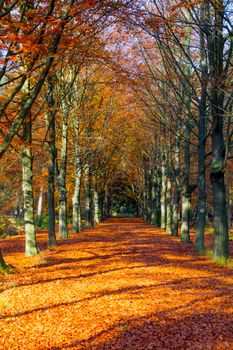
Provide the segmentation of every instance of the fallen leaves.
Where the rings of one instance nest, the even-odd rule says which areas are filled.
[[[22,237],[14,237],[4,241],[4,251],[7,262],[16,266],[17,273],[2,277],[0,305],[0,349],[40,350],[49,349],[94,349],[98,350],[125,349],[141,350],[158,349],[214,349],[218,350],[233,349],[233,300],[232,267],[222,268],[193,252],[192,245],[183,246],[177,239],[169,236],[138,219],[110,219],[92,229],[87,230],[77,235],[72,235],[68,241],[60,241],[57,249],[53,251],[44,250],[39,258],[24,258]],[[39,234],[39,245],[45,248],[46,234]]]

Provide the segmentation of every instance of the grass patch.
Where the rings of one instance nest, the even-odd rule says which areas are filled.
[[[214,260],[212,261],[218,265],[223,266],[233,266],[233,260],[229,258],[228,259],[224,258],[218,258],[214,257],[214,254],[213,249],[206,249],[205,254],[209,259]]]
[[[5,264],[3,267],[0,267],[0,276],[3,275],[8,274],[12,274],[16,273],[16,270],[14,266]]]

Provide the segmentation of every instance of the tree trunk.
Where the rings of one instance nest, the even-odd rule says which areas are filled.
[[[92,213],[91,200],[91,196],[90,177],[90,168],[88,164],[86,164],[84,168],[84,178],[85,176],[84,185],[84,201],[85,211],[84,215],[85,219],[85,227],[89,227],[88,228],[92,226]]]
[[[220,259],[227,260],[228,256],[228,247],[229,243],[228,230],[227,216],[226,205],[226,198],[224,178],[224,173],[218,173],[219,177],[212,173],[211,176],[213,189],[214,201],[214,227],[215,231],[214,244],[214,258],[216,261]]]
[[[68,230],[67,213],[67,196],[66,181],[67,159],[67,149],[68,127],[68,111],[65,102],[63,102],[62,111],[63,109],[63,116],[62,133],[61,156],[60,166],[59,170],[59,174],[57,178],[57,182],[59,197],[59,238],[63,239],[67,239],[69,236]]]
[[[38,250],[36,240],[35,226],[34,213],[34,207],[33,186],[32,181],[33,177],[32,170],[32,166],[33,160],[31,152],[31,148],[25,145],[22,151],[22,172],[23,176],[22,181],[23,196],[24,202],[24,214],[25,236],[25,252],[26,256],[34,256],[38,254]],[[23,137],[26,142],[31,142],[31,120],[24,122],[24,126]]]
[[[186,63],[184,68],[185,72],[184,92],[185,94],[185,134],[184,157],[184,167],[183,174],[182,195],[181,199],[182,205],[182,215],[181,234],[180,238],[181,242],[190,242],[190,218],[191,198],[191,194],[189,190],[190,166],[190,144],[191,132],[190,111],[191,105],[190,82],[190,70],[189,63]],[[190,50],[190,39],[188,39],[188,53]]]
[[[77,118],[74,122],[74,139],[75,157],[74,161],[75,165],[75,185],[73,197],[72,199],[73,203],[73,232],[78,234],[81,230],[81,209],[80,205],[81,197],[80,199],[81,183],[81,172],[82,174],[81,165],[80,155],[79,136],[79,132],[78,121]]]
[[[79,169],[78,171],[78,168],[75,172],[75,186],[73,198],[73,232],[75,233],[79,233],[81,230],[81,215],[80,198],[81,180],[81,170]]]
[[[145,182],[144,186],[145,200],[145,219],[147,222],[151,222],[152,206],[152,183],[151,174],[151,170],[145,170]]]
[[[109,217],[111,213],[110,214],[111,210],[111,203],[109,194],[109,190],[107,185],[105,185],[104,198],[104,219],[108,218]]]
[[[178,212],[180,196],[179,191],[179,189],[176,185],[173,197],[172,214],[172,236],[178,236],[179,218]]]
[[[48,134],[48,147],[49,153],[48,176],[48,243],[50,248],[54,248],[57,244],[56,240],[55,225],[55,200],[54,196],[55,188],[56,163],[57,159],[56,140],[56,135],[55,112],[55,104],[53,88],[53,82],[52,78],[48,78],[48,110],[47,114]]]
[[[179,220],[179,212],[180,192],[180,125],[178,125],[178,131],[176,136],[174,154],[174,190],[172,208],[172,236],[178,236]]]
[[[227,260],[229,255],[228,250],[228,226],[227,219],[226,194],[224,177],[225,155],[225,146],[223,130],[224,128],[223,122],[224,114],[224,87],[225,82],[223,78],[224,74],[223,62],[224,46],[223,29],[224,7],[223,0],[219,0],[217,4],[214,5],[215,25],[212,35],[208,35],[210,68],[211,90],[211,103],[212,125],[212,150],[211,173],[211,179],[213,190],[214,223],[214,260]]]
[[[144,206],[143,217],[145,221],[147,221],[148,213],[147,214],[148,206],[147,204],[148,200],[148,177],[146,169],[144,169],[144,182],[143,199],[143,208]]]
[[[165,230],[166,228],[166,199],[167,183],[166,166],[165,159],[162,160],[161,175],[162,177],[161,192],[161,229]]]
[[[205,166],[205,155],[206,133],[207,107],[206,103],[207,95],[207,91],[208,71],[206,54],[205,41],[205,34],[204,34],[207,29],[207,18],[206,18],[208,7],[207,1],[206,0],[202,2],[201,7],[200,22],[201,26],[200,31],[200,58],[201,80],[202,87],[201,88],[201,96],[199,106],[199,113],[198,136],[198,190],[197,213],[197,218],[196,241],[196,250],[200,252],[204,252],[204,235],[206,216],[206,189]]]
[[[167,183],[166,198],[166,232],[167,234],[171,234],[172,232],[172,221],[171,204],[171,186],[172,186],[170,177],[168,175],[167,179]]]
[[[37,227],[41,227],[42,223],[42,216],[43,200],[43,187],[41,187],[40,190],[39,195],[37,208],[37,212],[36,223]]]
[[[4,258],[3,258],[1,250],[0,251],[0,271],[7,270],[9,266],[5,263]]]
[[[190,212],[191,204],[190,206],[191,196],[187,188],[186,187],[183,191],[182,196],[182,219],[181,230],[181,234],[180,238],[181,242],[184,242],[189,243],[190,241]]]
[[[94,188],[93,197],[93,201],[94,217],[94,223],[95,225],[99,223],[99,197],[98,192],[96,188]]]
[[[159,208],[159,204],[160,202],[158,198],[159,188],[159,182],[158,177],[159,177],[157,168],[155,168],[152,175],[152,204],[151,217],[151,221],[152,225],[158,225]]]
[[[99,205],[100,217],[100,221],[103,221],[105,217],[104,216],[104,192],[102,189],[99,195]]]

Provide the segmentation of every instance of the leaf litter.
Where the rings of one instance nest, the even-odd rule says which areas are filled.
[[[38,242],[42,250],[40,256],[29,258],[24,257],[23,249],[24,243],[22,237],[15,237],[1,241],[6,262],[16,267],[15,274],[1,276],[0,287],[0,349],[19,350],[91,349],[100,350],[123,349],[142,350],[211,349],[218,350],[233,349],[233,270],[231,266],[224,267],[216,265],[206,258],[194,252],[193,244],[181,244],[178,238],[171,237],[162,231],[145,223],[141,219],[113,218],[102,223],[77,235],[71,234],[70,240],[58,241],[58,247],[54,250],[46,249],[46,232],[38,232]],[[212,238],[208,235],[207,244],[212,245]]]

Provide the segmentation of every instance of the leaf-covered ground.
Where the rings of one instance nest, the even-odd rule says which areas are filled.
[[[25,258],[23,254],[23,237],[14,237],[0,242],[7,261],[18,269],[15,274],[1,277],[0,296],[0,349],[8,350],[83,349],[107,350],[116,349],[130,350],[163,349],[182,349],[186,350],[203,349],[233,349],[233,267],[220,267],[194,253],[193,246],[179,243],[178,239],[169,236],[138,219],[124,219],[114,218],[77,235],[72,235],[68,241],[59,242],[58,248],[53,251],[46,250],[46,233],[41,233],[38,237],[42,252],[40,258]]]

